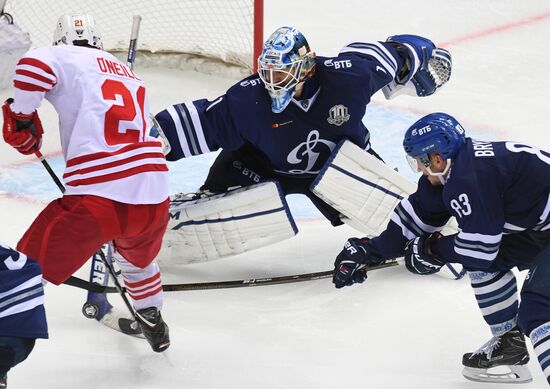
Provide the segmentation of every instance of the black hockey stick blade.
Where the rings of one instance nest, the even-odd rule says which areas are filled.
[[[163,291],[167,292],[200,290],[219,289],[260,286],[273,285],[299,282],[323,279],[332,277],[333,270],[317,272],[265,278],[257,278],[238,280],[193,283],[177,284],[167,284],[163,285]],[[76,277],[70,277],[65,284],[97,293],[117,293],[116,288],[94,284]],[[369,271],[376,270],[398,265],[397,260],[391,260],[375,265],[367,265],[363,268]]]

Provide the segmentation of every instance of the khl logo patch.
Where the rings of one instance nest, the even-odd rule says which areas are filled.
[[[344,123],[348,121],[350,118],[347,107],[341,104],[340,104],[333,106],[329,111],[329,116],[327,119],[328,123],[333,125],[340,126]]]

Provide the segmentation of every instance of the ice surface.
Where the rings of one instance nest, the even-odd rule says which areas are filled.
[[[455,282],[439,277],[414,277],[402,267],[374,271],[364,285],[336,291],[328,280],[244,289],[167,293],[163,314],[171,329],[172,346],[165,354],[155,355],[143,340],[127,337],[84,318],[80,312],[86,293],[64,286],[46,288],[50,341],[39,341],[29,359],[10,373],[10,388],[160,388],[223,389],[236,388],[297,389],[354,388],[368,389],[513,388],[517,386],[483,384],[466,381],[461,375],[461,354],[476,349],[491,336],[479,312],[467,280]],[[443,111],[455,115],[475,138],[520,140],[549,150],[548,122],[550,79],[545,76],[550,57],[547,40],[550,33],[550,1],[519,2],[510,0],[419,1],[398,0],[387,2],[360,0],[300,2],[284,0],[265,2],[265,35],[280,25],[293,25],[301,29],[319,55],[334,55],[343,44],[352,40],[383,40],[391,34],[412,33],[428,36],[437,42],[446,42],[454,61],[452,80],[436,95],[426,98],[401,97],[387,102],[380,95],[370,104],[365,121],[372,133],[374,148],[392,165],[409,176],[401,150],[401,136],[406,127],[425,113]],[[358,234],[346,226],[332,229],[305,200],[293,195],[291,205],[301,231],[293,240],[233,258],[165,270],[164,282],[197,282],[272,276],[328,270],[345,239]],[[3,216],[2,240],[14,245],[46,202],[57,196],[56,188],[39,164],[31,163],[5,145],[0,143],[0,211]],[[137,69],[148,84],[155,112],[169,104],[202,97],[215,98],[236,80],[168,69]],[[171,191],[193,191],[203,178],[214,155],[209,155],[172,165]],[[43,150],[58,172],[62,172],[56,116],[47,102],[40,110],[46,132]],[[546,388],[545,379],[533,353],[530,367],[535,380],[524,388]],[[11,95],[12,90],[1,90],[2,100]],[[117,295],[110,300],[121,306]],[[87,268],[78,275],[86,276]]]

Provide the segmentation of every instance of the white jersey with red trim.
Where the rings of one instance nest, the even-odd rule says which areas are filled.
[[[149,107],[145,85],[128,67],[108,52],[85,47],[61,45],[39,48],[26,52],[17,65],[14,80],[15,96],[12,108],[13,112],[31,113],[39,107],[43,97],[51,102],[59,115],[61,144],[66,163],[66,169],[63,176],[66,186],[65,195],[91,194],[130,204],[155,204],[164,201],[168,197],[167,167],[160,143],[148,134]]]

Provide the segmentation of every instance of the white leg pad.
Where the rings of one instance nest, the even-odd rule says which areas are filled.
[[[157,259],[160,265],[186,264],[194,262],[204,262],[245,252],[293,237],[298,231],[279,184],[275,182],[266,182],[193,201],[173,201],[170,206],[170,219],[161,250]]]
[[[310,188],[313,193],[337,210],[343,215],[342,221],[368,236],[377,236],[385,230],[394,209],[401,199],[416,191],[417,184],[407,179],[361,148],[346,140],[335,148],[331,157],[327,162]],[[459,279],[464,275],[461,264],[449,264],[436,274],[453,279]],[[452,218],[442,231],[446,235],[458,232],[456,220]]]
[[[345,217],[342,221],[369,236],[379,235],[386,227],[394,208],[402,198],[414,192],[417,185],[405,178],[376,158],[351,142],[346,140],[338,145],[311,187],[313,193],[337,210]]]

